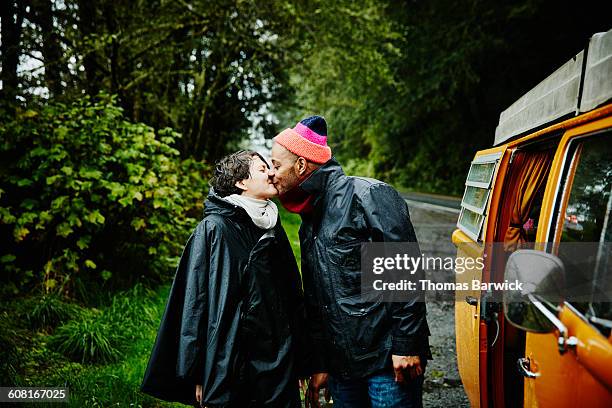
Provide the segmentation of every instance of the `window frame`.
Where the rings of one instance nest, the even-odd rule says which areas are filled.
[[[568,204],[577,166],[576,158],[579,147],[576,146],[577,143],[582,143],[584,138],[589,138],[606,133],[612,132],[612,128],[605,128],[596,131],[577,136],[568,141],[563,154],[562,168],[555,191],[553,195],[554,202],[548,225],[548,230],[546,234],[550,243],[558,244],[561,238],[563,222],[561,215],[565,213]],[[571,154],[571,158],[567,156]]]
[[[483,228],[484,222],[487,216],[487,210],[490,203],[493,181],[497,173],[503,152],[497,152],[478,156],[471,161],[469,170],[464,184],[465,187],[461,202],[461,208],[457,223],[457,227],[470,238],[476,242],[482,242]],[[493,169],[490,174],[488,182],[471,181],[470,176],[475,166],[494,163]],[[477,188],[486,190],[486,197],[481,208],[476,207],[466,202],[466,198],[469,187]],[[468,212],[476,214],[479,220],[477,224],[477,231],[476,233],[465,226],[462,222]]]
[[[612,126],[572,137],[564,147],[563,158],[561,166],[561,172],[553,196],[553,209],[551,212],[548,225],[548,230],[545,236],[548,238],[548,242],[554,244],[548,248],[553,249],[560,243],[563,231],[564,217],[570,198],[578,165],[577,159],[583,152],[584,140],[600,136],[605,138],[604,134],[609,133],[612,139]],[[594,327],[591,318],[597,316],[590,316],[580,311],[571,302],[566,300],[564,304],[575,314],[585,321],[588,324]]]

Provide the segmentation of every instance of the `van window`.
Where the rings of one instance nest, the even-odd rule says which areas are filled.
[[[558,214],[556,235],[561,243],[558,255],[563,260],[566,270],[566,288],[569,292],[587,287],[584,301],[578,297],[568,300],[575,308],[590,317],[599,319],[612,320],[612,310],[610,306],[612,301],[612,262],[610,249],[612,233],[612,132],[608,132],[577,140],[571,145],[567,161],[568,165],[565,180],[560,209]],[[570,243],[583,243],[584,247],[574,246]]]
[[[494,173],[502,153],[495,153],[476,157],[471,164],[465,185],[466,185],[461,205],[461,210],[457,225],[459,229],[475,241],[483,240],[481,236],[483,223],[486,216],[486,209],[489,199]]]

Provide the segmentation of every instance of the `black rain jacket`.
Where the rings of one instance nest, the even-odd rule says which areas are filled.
[[[300,188],[313,196],[313,212],[303,214],[300,230],[301,254],[308,329],[311,340],[309,367],[314,372],[326,372],[343,379],[362,378],[379,371],[392,367],[391,355],[418,355],[424,360],[431,359],[428,337],[430,333],[426,319],[426,305],[423,291],[415,291],[411,300],[403,303],[365,302],[361,301],[361,242],[417,242],[406,203],[392,187],[378,180],[346,176],[337,161],[333,157],[300,184]],[[416,279],[424,279],[422,270],[417,272]]]
[[[195,384],[203,384],[203,405],[209,407],[245,407],[250,406],[299,407],[297,342],[301,337],[298,331],[303,325],[303,294],[299,271],[286,234],[279,221],[274,229],[266,231],[255,226],[244,209],[221,199],[211,190],[205,205],[204,217],[190,237],[183,251],[159,330],[141,388],[143,392],[164,400],[195,404]]]

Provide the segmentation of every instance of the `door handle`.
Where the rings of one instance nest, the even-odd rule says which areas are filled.
[[[477,306],[478,304],[478,299],[472,296],[467,296],[466,295],[465,300],[469,305],[473,306]]]
[[[530,370],[530,360],[531,359],[527,358],[522,357],[524,358],[519,358],[517,361],[517,368],[520,374],[525,377],[528,378],[536,378],[540,376],[540,373],[535,373],[531,371]]]

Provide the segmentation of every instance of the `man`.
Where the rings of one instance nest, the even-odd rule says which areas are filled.
[[[292,129],[286,129],[275,137],[271,157],[273,167],[270,173],[282,204],[290,211],[299,213],[302,219],[300,230],[302,269],[308,325],[312,345],[310,366],[312,374],[306,394],[306,406],[318,406],[319,389],[330,387],[335,407],[422,407],[423,372],[427,359],[431,358],[428,339],[429,333],[423,292],[416,292],[410,301],[402,303],[363,302],[361,298],[360,249],[362,242],[417,242],[406,204],[392,187],[377,180],[346,176],[327,145],[327,125],[323,117],[312,116],[303,120]]]

